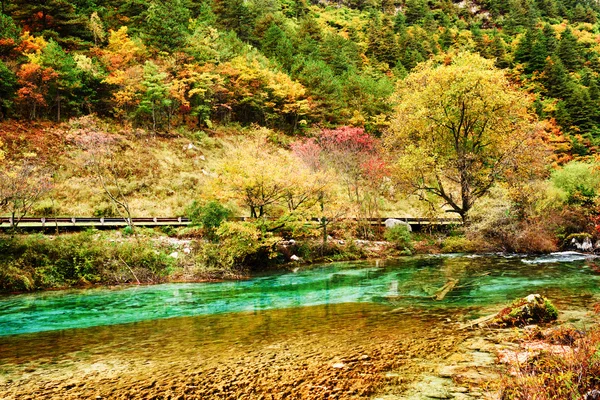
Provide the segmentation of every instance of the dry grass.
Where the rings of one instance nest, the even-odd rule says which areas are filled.
[[[596,327],[588,332],[582,332],[571,327],[561,327],[543,336],[543,341],[529,342],[528,349],[529,353],[525,361],[519,357],[514,357],[510,366],[511,374],[504,377],[500,383],[502,390],[502,399],[534,399],[538,400],[561,399],[588,399],[586,395],[600,388],[600,328]]]

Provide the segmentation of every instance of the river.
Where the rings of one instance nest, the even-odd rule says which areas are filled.
[[[457,324],[479,317],[529,293],[539,293],[549,298],[561,309],[582,309],[598,301],[600,294],[600,278],[593,258],[574,253],[563,253],[546,256],[458,255],[409,257],[396,260],[336,263],[312,266],[293,272],[257,276],[247,280],[212,283],[189,283],[45,292],[0,297],[0,398],[99,398],[250,398],[365,398],[380,396],[399,399],[415,376],[424,372],[431,364],[446,359],[470,333],[456,331]],[[432,295],[450,279],[459,279],[458,285],[439,302]]]

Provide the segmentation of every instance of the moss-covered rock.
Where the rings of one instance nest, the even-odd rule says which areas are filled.
[[[516,300],[510,306],[505,308],[498,313],[494,320],[495,324],[503,326],[522,326],[532,324],[552,322],[558,318],[558,312],[555,306],[547,299],[538,294],[531,294],[526,297]]]

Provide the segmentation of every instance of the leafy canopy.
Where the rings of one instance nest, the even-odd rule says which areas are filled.
[[[535,134],[535,118],[529,113],[530,99],[510,84],[502,72],[495,68],[492,61],[470,53],[464,52],[421,64],[399,85],[397,93],[398,103],[386,140],[387,147],[395,158],[398,179],[424,199],[441,199],[451,212],[458,213],[464,220],[475,202],[489,191],[495,182],[519,171],[526,159]]]

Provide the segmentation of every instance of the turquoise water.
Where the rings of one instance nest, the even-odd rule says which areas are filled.
[[[594,300],[600,293],[600,275],[594,272],[594,260],[578,254],[569,253],[541,257],[501,256],[438,256],[418,257],[382,262],[355,262],[326,264],[297,272],[256,277],[248,280],[213,283],[173,284],[49,292],[0,297],[0,336],[4,336],[79,328],[88,328],[180,317],[241,313],[255,313],[269,310],[352,303],[371,303],[394,309],[405,307],[432,310],[448,308],[479,308],[507,302],[530,293],[539,293],[547,296],[560,305],[582,305]],[[459,279],[458,286],[442,301],[435,301],[432,297],[449,279]]]

